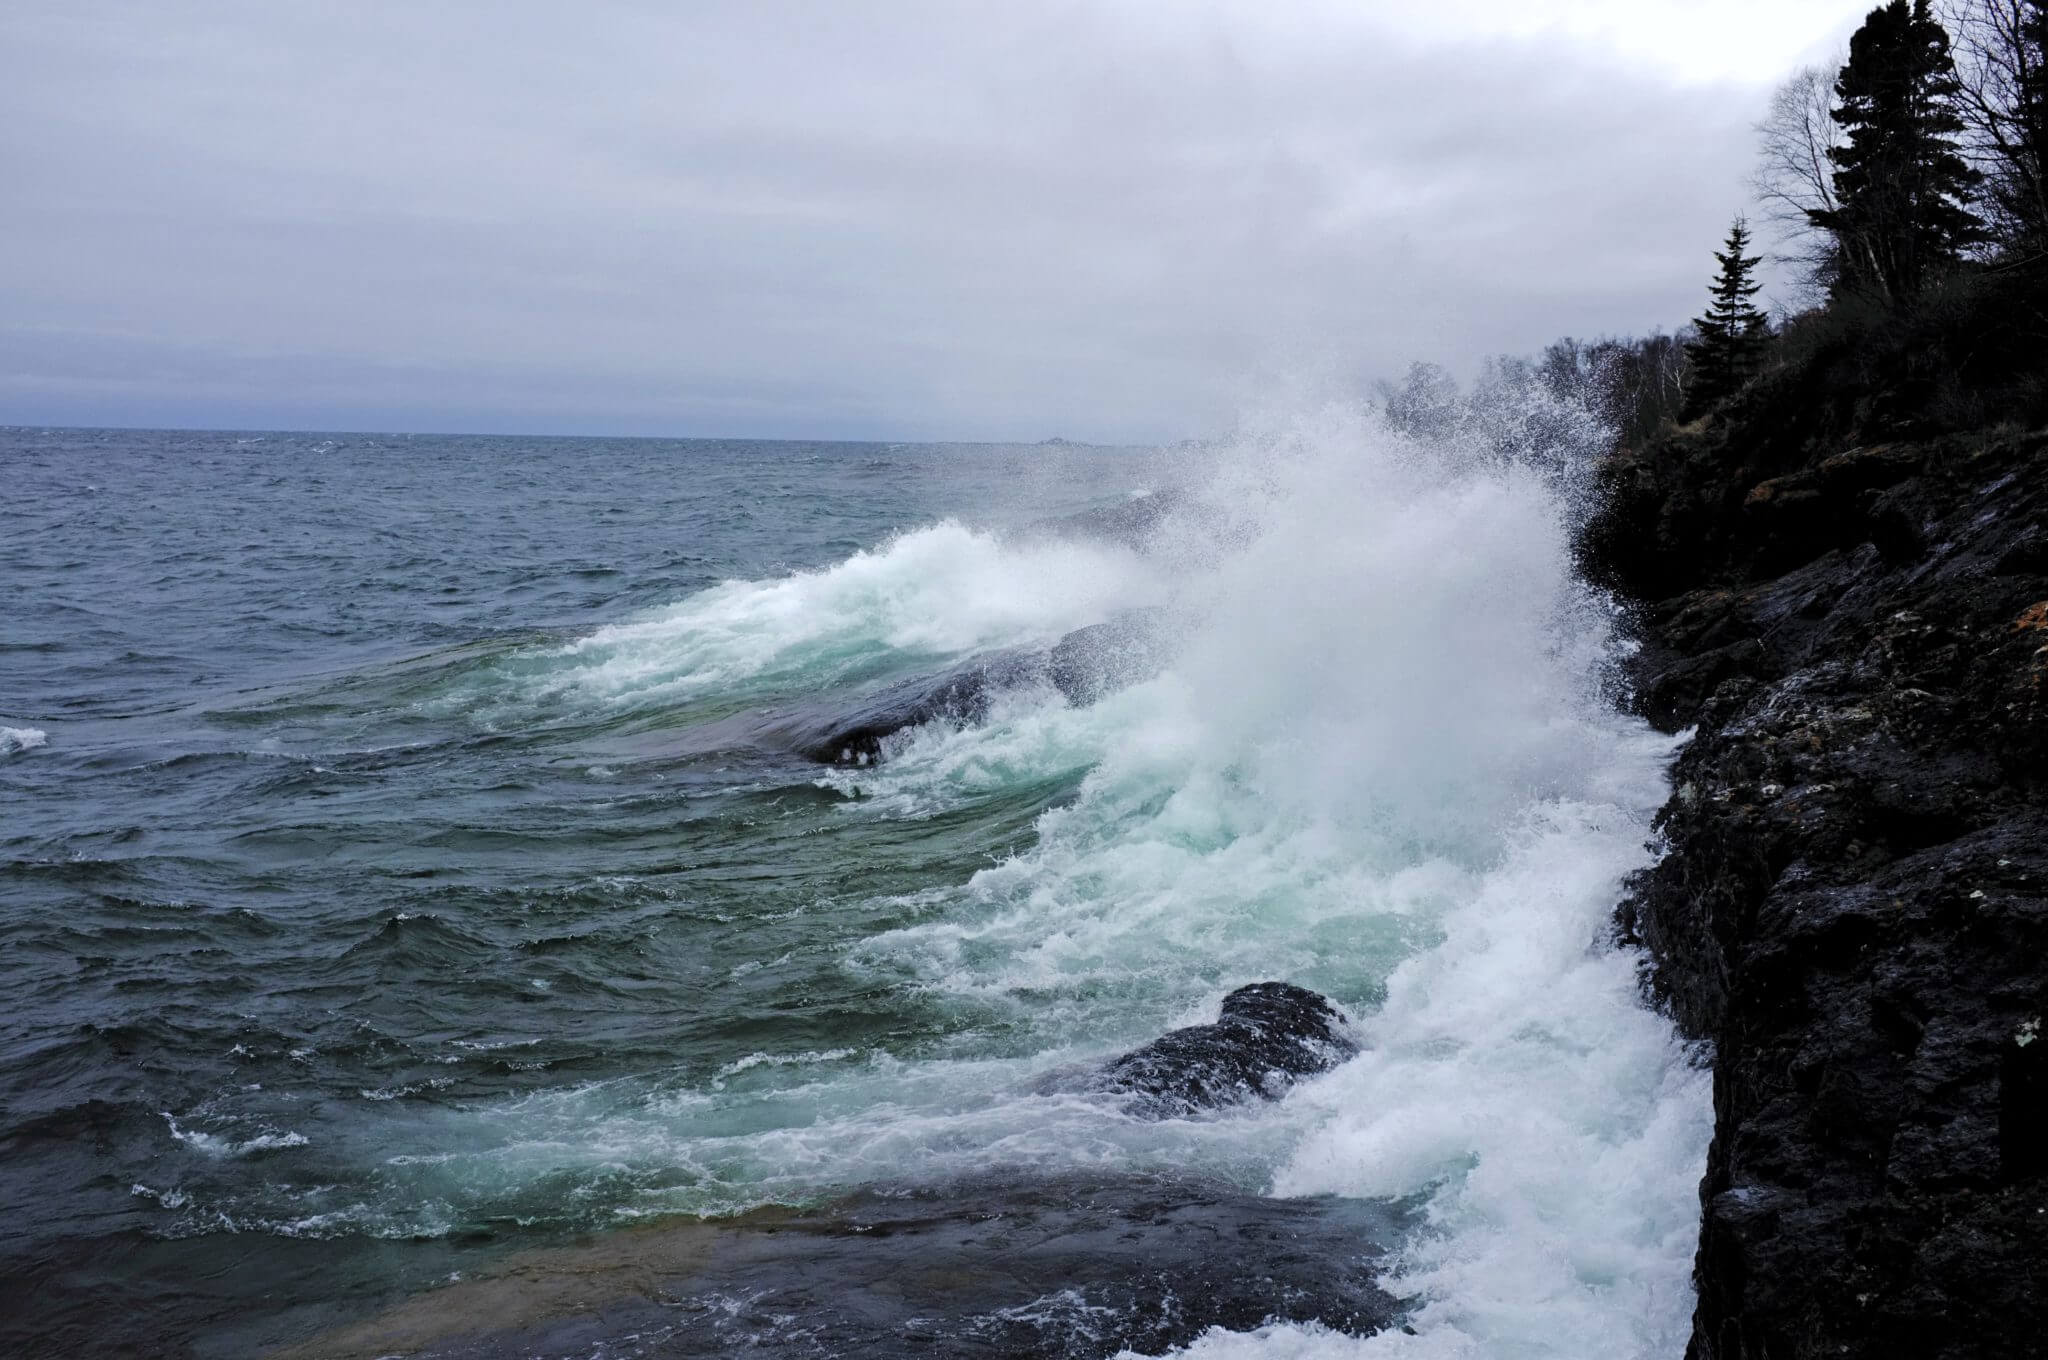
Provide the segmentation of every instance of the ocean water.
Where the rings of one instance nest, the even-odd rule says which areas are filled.
[[[448,1277],[477,1255],[677,1214],[718,1214],[996,1168],[1191,1172],[1260,1193],[1395,1199],[1421,1208],[1387,1285],[1409,1302],[1407,1328],[1364,1340],[1296,1324],[1198,1339],[1199,1355],[1664,1356],[1684,1348],[1708,1079],[1634,989],[1635,959],[1607,938],[1619,880],[1647,860],[1671,743],[1611,707],[1615,617],[1571,572],[1571,482],[1453,445],[1420,447],[1355,414],[1317,410],[1203,448],[1135,449],[54,430],[0,430],[0,958],[0,1348],[12,1353],[254,1354]],[[1031,683],[997,695],[984,720],[909,729],[874,764],[826,767],[744,737],[754,715],[823,702],[1153,606],[1175,621],[1167,669],[1083,707]],[[1040,1080],[1209,1017],[1227,990],[1270,977],[1318,988],[1359,1018],[1361,1056],[1269,1104],[1162,1122]],[[1175,496],[1142,540],[1083,532],[1063,517]]]

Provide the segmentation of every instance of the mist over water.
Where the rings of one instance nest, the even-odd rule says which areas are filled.
[[[889,806],[929,807],[989,769],[1011,779],[1090,756],[1091,770],[1072,803],[1040,818],[1038,843],[929,909],[933,919],[867,941],[858,957],[911,967],[925,987],[991,1004],[1022,997],[1048,1033],[1128,1043],[1130,1012],[1203,1020],[1218,993],[1255,976],[1289,977],[1324,990],[1361,1015],[1365,1054],[1271,1110],[1217,1123],[1261,1130],[1195,1133],[1193,1155],[1247,1159],[1273,1192],[1425,1199],[1427,1224],[1408,1249],[1398,1284],[1420,1300],[1411,1335],[1386,1335],[1359,1348],[1423,1354],[1665,1354],[1682,1345],[1690,1320],[1696,1176],[1708,1131],[1706,1075],[1686,1065],[1665,1023],[1639,1006],[1632,957],[1605,947],[1619,878],[1646,861],[1647,814],[1662,801],[1669,741],[1611,712],[1598,683],[1613,640],[1606,608],[1572,576],[1565,488],[1524,468],[1402,440],[1335,413],[1280,433],[1212,484],[1252,531],[1182,589],[1194,623],[1170,674],[1089,711],[1024,712],[972,734],[920,734],[883,770],[839,777]],[[1309,1349],[1347,1351],[1359,1344],[1325,1337]]]
[[[42,1232],[78,1252],[108,1230],[210,1247],[252,1236],[306,1244],[495,1239],[820,1199],[840,1189],[998,1168],[1192,1170],[1259,1192],[1398,1200],[1415,1216],[1389,1287],[1413,1302],[1408,1331],[1359,1340],[1301,1327],[1203,1338],[1199,1354],[1667,1355],[1685,1336],[1709,1091],[1607,937],[1620,878],[1643,863],[1672,745],[1605,701],[1612,613],[1571,571],[1571,480],[1463,437],[1417,442],[1352,411],[1266,420],[1226,445],[1172,452],[813,447],[587,444],[519,452],[449,441],[428,456],[362,441],[317,465],[364,527],[308,551],[290,524],[217,559],[175,537],[252,458],[211,445],[189,459],[151,564],[187,612],[105,623],[121,570],[77,584],[0,657],[9,675],[70,673],[76,685],[17,688],[0,778],[46,807],[5,833],[4,920],[28,1003],[9,1023],[11,1091],[38,1093],[16,1120],[10,1206],[62,1183],[87,1124],[114,1170]],[[845,693],[1155,606],[1174,622],[1166,669],[1083,708],[1032,683],[996,695],[985,721],[911,728],[874,765],[824,768],[718,736],[736,716]],[[1042,1080],[1212,1015],[1224,992],[1269,977],[1316,987],[1357,1018],[1362,1054],[1273,1104],[1160,1122]],[[38,444],[34,474],[80,500],[32,527],[10,568],[47,571],[102,529],[74,449]],[[1169,508],[1138,542],[1047,530],[1044,519],[1149,493]],[[130,496],[162,449],[140,448],[95,481]],[[497,508],[462,549],[444,546],[463,494]],[[575,510],[538,508],[558,485],[586,487]],[[275,453],[262,465],[288,477],[314,465]]]

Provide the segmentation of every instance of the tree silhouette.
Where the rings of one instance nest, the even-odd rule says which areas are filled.
[[[2048,4],[2040,0],[2026,0],[2019,6],[2023,17],[2018,29],[2017,60],[2022,69],[2017,89],[2015,149],[2009,160],[2010,177],[2004,181],[2005,200],[2024,225],[2025,243],[2038,251],[2048,251]]]
[[[1745,255],[1750,240],[1746,222],[1739,215],[1733,222],[1724,250],[1714,256],[1720,267],[1710,291],[1710,303],[1706,314],[1693,322],[1699,338],[1686,348],[1695,370],[1689,405],[1697,413],[1736,390],[1753,374],[1769,333],[1767,317],[1750,302],[1761,286],[1751,273],[1762,257]]]
[[[1750,186],[1780,241],[1779,262],[1793,266],[1793,281],[1814,301],[1831,289],[1838,272],[1838,249],[1833,235],[1814,224],[1814,214],[1837,209],[1832,151],[1843,144],[1843,128],[1833,117],[1835,72],[1846,62],[1846,54],[1826,68],[1811,66],[1799,68],[1774,93],[1765,117],[1756,126],[1759,157]]]
[[[2048,3],[2043,0],[1945,0],[1944,19],[1953,39],[1960,89],[1958,107],[1965,129],[1965,152],[1985,176],[1984,208],[1995,240],[2024,257],[2048,253]]]
[[[1440,439],[1450,434],[1459,423],[1463,410],[1458,384],[1450,372],[1438,364],[1420,361],[1412,363],[1400,387],[1383,382],[1378,385],[1380,401],[1386,420],[1391,427],[1414,438],[1425,440]]]
[[[1869,289],[1895,300],[1906,299],[1958,258],[1962,248],[1983,238],[1981,223],[1965,204],[1981,177],[1964,162],[1953,139],[1964,127],[1956,106],[1959,91],[1946,30],[1932,16],[1928,0],[1895,0],[1871,12],[1851,40],[1850,57],[1836,81],[1834,118],[1846,132],[1843,144],[1828,151],[1835,168],[1836,206],[1810,212],[1811,221],[1833,233],[1839,247],[1837,289]]]

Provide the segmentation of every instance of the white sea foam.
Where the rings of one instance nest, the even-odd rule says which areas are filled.
[[[1168,541],[1151,561],[1116,549],[1005,543],[950,524],[921,530],[824,572],[719,588],[551,655],[543,682],[608,700],[785,675],[825,675],[883,651],[945,653],[1056,635],[1121,606],[1171,599],[1191,620],[1168,672],[1081,710],[1046,688],[1003,696],[985,725],[904,733],[882,766],[822,776],[860,798],[845,817],[923,818],[1013,788],[1089,772],[1070,801],[1039,817],[1035,845],[958,883],[874,904],[899,925],[860,942],[842,961],[863,985],[915,988],[973,1018],[910,1059],[878,1050],[735,1062],[687,1088],[614,1083],[546,1091],[492,1109],[474,1151],[412,1159],[428,1201],[484,1177],[522,1184],[574,1168],[661,1167],[631,1212],[735,1208],[861,1181],[1009,1166],[1195,1168],[1278,1193],[1399,1197],[1425,1205],[1424,1226],[1400,1247],[1389,1286],[1411,1300],[1410,1328],[1363,1341],[1297,1326],[1204,1337],[1190,1353],[1269,1356],[1653,1356],[1682,1348],[1710,1102],[1706,1076],[1636,993],[1633,956],[1610,947],[1608,922],[1623,876],[1643,863],[1673,744],[1607,707],[1598,682],[1612,644],[1610,611],[1573,576],[1565,496],[1554,478],[1457,450],[1421,449],[1351,414],[1327,413],[1247,439],[1206,490],[1214,513],[1241,527],[1230,551]],[[1107,1101],[1039,1092],[1038,1076],[1212,1016],[1227,989],[1266,977],[1324,989],[1359,1017],[1365,1053],[1279,1102],[1201,1120],[1137,1120]]]
[[[760,1067],[786,1067],[838,1062],[856,1056],[858,1050],[846,1048],[809,1051],[796,1054],[775,1054],[755,1052],[720,1067],[711,1083],[714,1089],[722,1088],[726,1079]]]
[[[1299,1131],[1270,1178],[1276,1193],[1427,1197],[1429,1226],[1405,1249],[1391,1286],[1415,1299],[1414,1330],[1363,1343],[1363,1354],[1528,1356],[1657,1355],[1681,1349],[1690,1313],[1697,1180],[1708,1133],[1708,1080],[1636,994],[1633,957],[1605,946],[1619,880],[1640,864],[1672,744],[1606,708],[1596,678],[1610,639],[1606,611],[1574,579],[1559,488],[1530,472],[1422,451],[1339,417],[1290,432],[1231,492],[1258,501],[1264,532],[1209,576],[1207,615],[1172,674],[1092,715],[1042,713],[986,734],[943,735],[858,778],[882,804],[947,768],[1058,747],[1033,726],[1054,726],[1102,758],[1073,806],[1045,815],[1036,849],[977,876],[951,910],[865,945],[870,966],[909,965],[931,988],[989,999],[1025,995],[1073,1034],[1116,1032],[1097,996],[1128,1004],[1208,986],[1175,1020],[1206,1018],[1216,989],[1264,975],[1312,981],[1354,1004],[1384,997],[1363,1023],[1369,1051],[1266,1117]],[[1204,1342],[1203,1351],[1340,1355],[1362,1347],[1332,1334],[1280,1329]]]
[[[175,1188],[162,1190],[154,1189],[144,1184],[136,1183],[131,1186],[131,1195],[154,1200],[165,1208],[174,1210],[186,1207],[190,1202],[190,1197],[185,1191]]]
[[[15,754],[46,745],[47,733],[41,729],[29,728],[0,727],[0,756]]]
[[[950,521],[913,530],[827,569],[765,581],[732,581],[529,659],[519,674],[530,693],[570,694],[591,701],[675,700],[763,681],[799,679],[814,685],[889,656],[939,657],[1001,645],[1049,640],[1123,607],[1153,601],[1166,586],[1158,569],[1135,553],[1111,547],[1063,542],[1016,544]]]
[[[265,1130],[247,1139],[236,1139],[224,1135],[182,1127],[169,1112],[162,1112],[172,1138],[180,1143],[213,1157],[238,1158],[266,1152],[305,1146],[310,1142],[304,1135],[294,1131]]]

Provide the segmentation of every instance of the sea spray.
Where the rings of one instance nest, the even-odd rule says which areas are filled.
[[[808,1030],[788,1050],[747,1045],[706,1070],[558,1086],[409,1125],[376,1199],[466,1214],[551,1215],[562,1200],[621,1219],[810,1201],[854,1186],[969,1175],[999,1165],[1021,1176],[1086,1168],[1200,1173],[1256,1191],[1371,1197],[1421,1206],[1390,1283],[1410,1299],[1412,1329],[1363,1344],[1440,1355],[1652,1355],[1683,1330],[1707,1087],[1663,1022],[1638,1004],[1631,957],[1608,946],[1607,918],[1623,875],[1643,863],[1671,744],[1604,702],[1613,614],[1572,570],[1570,476],[1507,457],[1480,437],[1411,438],[1367,414],[1333,408],[1269,425],[1186,459],[1185,490],[1137,547],[932,525],[810,573],[724,584],[568,644],[524,650],[489,673],[490,725],[628,709],[654,716],[746,695],[763,704],[1071,630],[1132,607],[1168,607],[1181,632],[1165,672],[1080,708],[1043,683],[997,695],[978,724],[939,720],[890,738],[882,764],[809,775],[835,802],[804,813],[807,836],[879,836],[909,845],[1051,798],[1014,849],[974,872],[865,896],[853,880],[831,900],[779,903],[776,915],[856,927],[835,945],[812,933],[744,977],[768,985],[801,965],[804,989],[897,998],[893,1038],[856,1042]],[[1279,977],[1324,991],[1359,1019],[1365,1054],[1274,1104],[1195,1119],[1136,1120],[1115,1101],[1045,1091],[1040,1078],[1211,1016],[1225,991]],[[1351,1348],[1330,1333],[1208,1338],[1204,1346]]]
[[[1161,521],[1149,549],[1168,575],[1081,544],[1013,546],[954,537],[999,601],[920,583],[932,542],[910,535],[858,564],[866,599],[916,599],[916,636],[961,650],[993,640],[1018,576],[1063,582],[1029,618],[1074,625],[1094,609],[1172,601],[1187,632],[1167,673],[1081,710],[1042,687],[1008,695],[979,727],[937,723],[901,735],[882,767],[820,776],[851,796],[844,818],[919,821],[971,808],[1003,789],[1089,769],[1071,801],[1040,816],[1033,845],[954,887],[936,885],[897,905],[916,919],[852,944],[842,966],[872,985],[923,990],[952,1018],[948,1040],[912,1056],[869,1055],[847,1074],[760,1090],[755,1106],[576,1110],[648,1155],[699,1168],[744,1203],[821,1187],[1009,1163],[1020,1170],[1095,1162],[1158,1170],[1194,1165],[1284,1194],[1347,1194],[1426,1204],[1392,1282],[1412,1298],[1412,1330],[1366,1343],[1368,1354],[1655,1355],[1683,1333],[1707,1108],[1706,1080],[1635,993],[1632,957],[1609,947],[1607,918],[1623,875],[1642,864],[1672,745],[1605,703],[1602,680],[1614,646],[1611,610],[1576,578],[1569,549],[1573,485],[1557,464],[1532,468],[1476,438],[1411,439],[1355,412],[1329,410],[1258,431],[1192,465],[1186,509]],[[1221,1119],[1145,1125],[1087,1100],[1033,1096],[1030,1076],[1207,1016],[1229,987],[1270,975],[1318,986],[1361,1015],[1367,1053],[1274,1107]],[[680,620],[712,612],[702,599],[649,626],[648,647],[704,645]],[[845,647],[847,624],[796,617],[777,627],[819,649]],[[896,646],[908,625],[887,609],[868,612],[863,645]],[[1304,1331],[1284,1344],[1340,1353],[1357,1343]],[[718,611],[782,588],[722,586]],[[1283,1344],[1271,1335],[1203,1348]]]
[[[1335,412],[1266,440],[1211,485],[1258,527],[1203,580],[1208,604],[1171,677],[1128,698],[1074,807],[1046,815],[1035,849],[974,879],[961,906],[867,947],[915,960],[928,987],[1030,997],[1085,1033],[1115,1030],[1092,1011],[1147,1002],[1186,1019],[1192,987],[1211,991],[1256,974],[1303,977],[1366,1009],[1367,1054],[1293,1096],[1282,1118],[1303,1132],[1271,1177],[1275,1193],[1427,1198],[1428,1224],[1407,1247],[1394,1284],[1414,1297],[1413,1331],[1366,1344],[1363,1354],[1655,1355],[1681,1345],[1689,1319],[1696,1176],[1709,1126],[1707,1080],[1636,994],[1633,957],[1608,947],[1608,919],[1621,877],[1640,864],[1672,744],[1606,706],[1599,681],[1612,644],[1607,609],[1575,579],[1569,554],[1568,483],[1463,446],[1407,440]],[[1355,1342],[1298,1333],[1284,1352],[1348,1354]],[[877,787],[922,776],[915,748],[899,769],[867,777]]]
[[[1157,571],[1128,550],[1097,544],[1006,545],[997,534],[948,521],[909,531],[829,568],[764,582],[731,581],[633,621],[607,627],[536,658],[530,693],[564,692],[600,702],[671,702],[734,687],[757,688],[765,683],[821,687],[890,660],[938,658],[1022,642],[1046,641],[1160,591]]]

